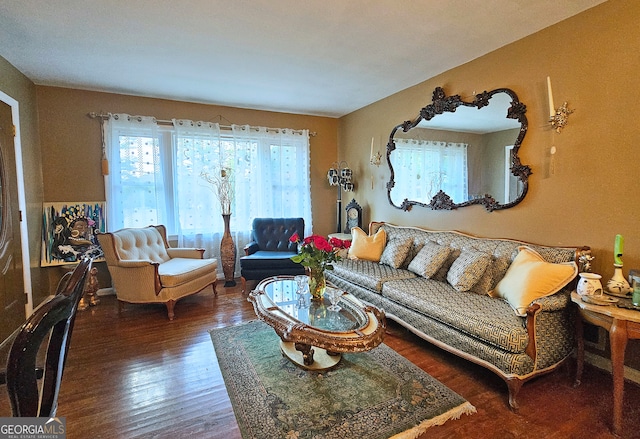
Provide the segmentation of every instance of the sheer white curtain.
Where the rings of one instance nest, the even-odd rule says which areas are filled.
[[[174,177],[175,187],[174,214],[179,246],[205,248],[205,257],[219,257],[219,248],[224,229],[220,205],[215,193],[215,188],[202,177],[203,172],[212,175],[220,170],[225,158],[219,123],[172,119],[175,130],[175,164]],[[234,236],[234,240],[238,246],[238,237]]]
[[[107,224],[110,230],[116,230],[125,227],[142,227],[152,224],[166,224],[168,219],[164,201],[157,196],[165,192],[165,175],[161,172],[163,165],[160,153],[161,140],[158,136],[156,118],[145,116],[131,116],[127,114],[113,114],[103,122],[105,155],[109,164],[109,174],[105,176],[105,186],[107,205]]]
[[[105,123],[105,148],[111,171],[105,178],[107,197],[108,229],[115,230],[125,227],[142,227],[152,224],[166,224],[170,235],[177,236],[179,246],[205,248],[205,257],[219,257],[220,243],[224,230],[220,204],[212,184],[201,177],[204,172],[214,176],[223,167],[231,170],[234,184],[234,197],[230,227],[237,249],[237,259],[243,255],[242,249],[250,239],[252,220],[257,217],[304,217],[306,235],[312,231],[310,188],[310,160],[308,131],[244,126],[221,127],[218,123],[173,119],[169,125],[158,126],[155,119],[138,116],[112,115]],[[235,267],[239,273],[239,262]]]
[[[232,131],[236,154],[235,166],[236,172],[236,186],[239,182],[246,187],[236,191],[235,206],[240,227],[249,230],[254,217],[271,217],[275,218],[292,217],[303,217],[305,221],[305,235],[310,234],[312,229],[310,186],[310,167],[309,136],[307,130],[295,131],[288,129],[273,130],[262,127],[256,128],[234,125]]]
[[[311,217],[309,151],[308,131],[296,131],[285,129],[274,130],[269,128],[232,125],[230,131],[221,131],[218,125],[205,122],[175,121],[177,150],[176,169],[176,209],[179,228],[179,245],[203,247],[210,254],[219,258],[219,248],[224,228],[221,215],[220,205],[210,185],[200,177],[203,172],[211,174],[219,172],[222,167],[231,170],[234,184],[234,197],[230,227],[237,249],[236,270],[239,270],[239,259],[243,254],[242,249],[250,240],[252,222],[255,217],[304,217],[306,229],[310,232],[312,226]]]
[[[466,201],[468,197],[467,144],[417,140],[411,139],[394,139],[396,149],[392,155],[392,163],[395,173],[394,177],[395,183],[392,196],[396,194],[403,199],[393,201],[400,203],[406,198],[428,204],[435,195],[441,190],[445,192],[456,202]]]

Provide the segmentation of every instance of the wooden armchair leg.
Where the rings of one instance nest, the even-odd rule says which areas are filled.
[[[173,300],[169,300],[166,304],[168,315],[169,320],[171,321],[173,320],[175,315],[174,313],[174,309],[176,301],[172,299]]]

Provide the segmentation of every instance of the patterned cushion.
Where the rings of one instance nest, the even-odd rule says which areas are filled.
[[[416,243],[414,239],[413,241],[406,258],[401,267],[407,269],[408,269],[408,267],[411,262],[420,251],[424,245],[424,243],[417,242]]]
[[[452,250],[450,247],[442,246],[434,242],[428,241],[422,248],[409,264],[408,269],[413,272],[425,278],[430,278],[434,276],[447,259]]]
[[[453,263],[447,274],[447,280],[457,291],[469,291],[480,279],[486,271],[491,261],[491,257],[487,253],[472,249],[463,249],[460,255]]]
[[[413,273],[406,270],[392,268],[390,266],[371,261],[355,260],[346,259],[332,264],[334,269],[330,271],[331,274],[364,288],[380,293],[383,283],[390,280],[412,278],[417,276]]]
[[[577,275],[578,269],[575,262],[553,263],[546,262],[540,254],[528,246],[521,246],[517,256],[509,268],[505,276],[491,293],[491,296],[505,299],[513,308],[518,316],[526,315],[526,308],[536,299],[556,293]]]
[[[446,282],[448,272],[451,267],[453,263],[459,256],[461,251],[456,248],[452,248],[446,261],[440,268],[436,274],[431,278],[442,282]]]
[[[407,238],[405,239],[391,239],[388,241],[380,258],[380,263],[388,265],[394,268],[399,268],[405,260],[413,243],[413,238]]]
[[[558,263],[572,261],[575,255],[575,248],[549,247],[527,244],[523,242],[509,239],[493,239],[469,236],[457,232],[447,231],[434,231],[407,226],[397,226],[385,223],[372,223],[377,231],[376,226],[386,231],[388,239],[393,239],[399,237],[410,237],[414,240],[414,244],[402,268],[407,267],[419,250],[426,242],[431,241],[450,247],[454,250],[438,272],[433,278],[439,280],[446,281],[447,272],[462,248],[472,248],[485,252],[493,257],[492,267],[493,273],[488,270],[472,291],[484,294],[488,291],[494,289],[497,284],[504,276],[509,266],[518,253],[518,246],[527,245],[539,253],[547,262]]]
[[[449,284],[417,277],[412,279],[390,281],[385,283],[381,294],[397,303],[419,312],[429,317],[450,325],[467,334],[513,353],[520,353],[525,351],[528,341],[528,335],[522,318],[515,315],[511,307],[503,301],[492,298],[487,295],[481,295],[465,292],[458,292]]]

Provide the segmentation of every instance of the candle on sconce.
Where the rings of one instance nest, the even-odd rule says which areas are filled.
[[[372,137],[371,144],[370,161],[372,161],[374,156],[374,137]]]
[[[623,264],[621,258],[623,253],[624,239],[622,235],[618,234],[617,234],[615,238],[614,251],[614,265],[621,265]]]
[[[554,103],[550,78],[551,77],[547,76],[548,99],[549,111],[550,118],[554,117],[556,112]]]

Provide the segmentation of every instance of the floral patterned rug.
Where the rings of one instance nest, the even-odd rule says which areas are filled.
[[[336,368],[326,372],[310,372],[301,369],[282,356],[279,346],[279,338],[272,328],[258,320],[241,325],[227,327],[210,331],[218,361],[243,438],[247,439],[358,438],[376,439],[391,438],[416,438],[428,428],[476,411],[474,406],[401,356],[383,344],[367,353],[345,354]]]

